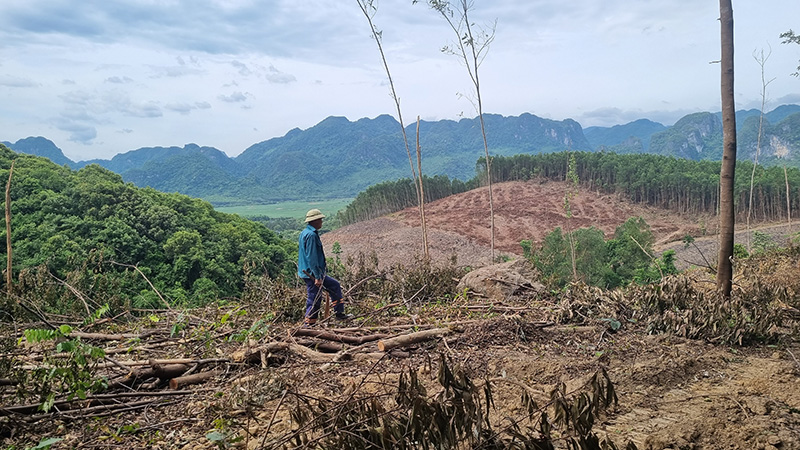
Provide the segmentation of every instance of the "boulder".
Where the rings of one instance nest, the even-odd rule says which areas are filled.
[[[534,281],[536,272],[531,263],[523,258],[511,261],[483,267],[470,272],[461,279],[458,285],[458,290],[462,291],[466,289],[470,291],[496,301],[501,301],[524,292],[543,292],[546,288],[541,284]]]

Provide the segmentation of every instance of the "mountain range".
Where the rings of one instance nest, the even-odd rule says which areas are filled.
[[[121,175],[124,180],[141,187],[148,186],[164,192],[177,192],[207,200],[216,205],[255,204],[287,200],[344,198],[352,197],[372,184],[410,176],[409,161],[398,122],[388,114],[349,122],[345,117],[329,117],[307,130],[293,129],[283,136],[256,143],[234,158],[215,148],[189,144],[182,147],[146,147],[118,154],[109,160],[72,161],[51,141],[43,137],[30,137],[5,145],[18,152],[47,157],[57,164],[79,169],[90,164],[97,164]],[[566,150],[587,151],[612,151],[618,153],[652,153],[696,160],[720,160],[722,148],[721,113],[701,112],[687,115],[670,127],[645,119],[611,127],[583,127],[573,119],[554,121],[526,113],[519,116],[484,115],[490,154],[507,156],[524,153],[546,153]],[[738,158],[753,160],[758,149],[760,164],[784,163],[800,168],[800,105],[783,105],[761,116],[760,110],[737,111]],[[443,175],[464,180],[474,177],[476,160],[484,154],[479,118],[458,120],[421,121],[419,131],[424,173],[429,176]],[[416,123],[405,128],[411,151],[415,155]]]

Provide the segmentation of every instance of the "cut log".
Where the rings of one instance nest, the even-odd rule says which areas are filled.
[[[222,370],[211,370],[213,371],[202,372],[182,377],[172,378],[169,382],[170,389],[175,390],[188,385],[201,383],[222,373]]]
[[[330,342],[322,342],[314,340],[308,339],[304,339],[302,340],[296,340],[297,344],[310,348],[319,352],[326,353],[336,353],[343,350],[343,345]]]
[[[388,337],[386,334],[375,334],[367,336],[351,336],[320,330],[301,328],[298,329],[288,331],[289,337],[295,337],[299,336],[304,337],[313,337],[326,340],[345,343],[355,345],[360,345],[364,343],[374,341]]]
[[[398,336],[391,338],[380,340],[377,345],[380,351],[387,352],[395,348],[399,348],[440,337],[446,334],[450,333],[450,329],[444,328],[436,328]]]

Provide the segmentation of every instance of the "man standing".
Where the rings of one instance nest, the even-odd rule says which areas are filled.
[[[304,323],[305,326],[314,326],[317,321],[323,296],[321,290],[322,288],[330,294],[335,314],[335,318],[339,320],[347,320],[353,317],[344,313],[344,304],[342,300],[343,296],[340,283],[332,277],[327,276],[326,262],[323,247],[318,232],[325,217],[319,209],[312,209],[307,212],[305,221],[307,225],[300,235],[299,239],[298,276],[305,281],[307,289],[307,299]]]

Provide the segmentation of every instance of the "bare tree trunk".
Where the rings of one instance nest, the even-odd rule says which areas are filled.
[[[391,91],[391,96],[394,101],[396,108],[401,131],[409,162],[418,202],[418,208],[423,236],[423,244],[426,257],[427,255],[427,235],[424,216],[424,197],[421,191],[422,181],[421,179],[422,175],[420,170],[419,177],[414,167],[400,106],[400,101],[397,95],[391,74],[382,45],[382,33],[377,29],[372,21],[372,16],[378,10],[374,0],[356,0],[359,6],[368,21],[372,35],[375,40],[379,50]],[[417,129],[417,142],[419,138],[419,132]]]
[[[10,206],[11,202],[10,191],[15,160],[12,160],[9,172],[9,176],[5,192],[5,218],[6,222],[7,266],[6,276],[7,288],[7,294],[9,302],[12,294],[12,282],[13,278],[12,273],[12,252],[11,229],[11,215]]]
[[[734,85],[734,37],[732,0],[720,0],[721,46],[721,96],[723,127],[723,155],[720,176],[720,240],[716,281],[717,290],[726,298],[730,296],[732,285],[732,261],[734,241],[735,214],[734,207],[734,180],[737,150],[735,112]]]
[[[419,183],[418,192],[422,232],[423,234],[423,250],[426,261],[430,259],[429,251],[427,231],[424,204],[425,206],[425,199],[421,161],[421,148],[419,138],[420,119],[417,115],[416,140],[416,146],[418,169],[419,178],[418,179]]]
[[[474,3],[470,0],[458,0],[458,12],[451,9],[449,0],[428,0],[428,5],[442,15],[456,35],[456,50],[448,46],[442,50],[447,53],[451,53],[462,59],[475,90],[475,98],[473,103],[479,116],[486,160],[486,169],[490,218],[491,248],[492,262],[495,258],[495,226],[493,204],[493,192],[491,172],[491,159],[489,155],[484,119],[482,111],[482,100],[478,70],[494,38],[494,28],[488,33],[469,20],[468,13]],[[477,33],[477,37],[473,32],[473,27]]]
[[[768,85],[772,80],[766,82],[765,75],[765,65],[769,55],[764,56],[763,48],[759,57],[754,54],[754,57],[759,64],[761,69],[762,90],[761,91],[761,103],[756,151],[750,181],[749,199],[746,220],[747,234],[747,251],[751,252],[750,223],[753,201],[754,177],[759,157],[763,132],[764,111],[766,100],[766,89]]]
[[[788,179],[788,175],[787,170],[785,162],[783,166],[784,170],[786,189],[786,198],[787,214],[788,232],[791,233],[791,210],[790,189]]]

